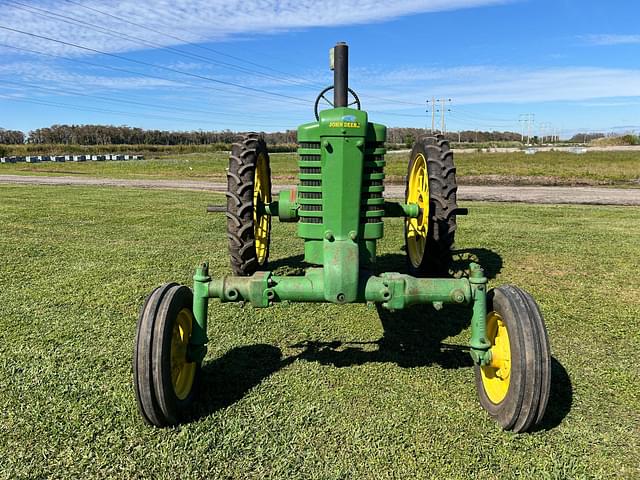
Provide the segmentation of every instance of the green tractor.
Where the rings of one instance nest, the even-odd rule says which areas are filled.
[[[272,196],[269,157],[265,142],[258,134],[250,134],[233,146],[229,161],[227,207],[212,207],[212,211],[225,211],[233,276],[211,278],[206,262],[195,269],[193,289],[172,282],[156,288],[145,301],[138,320],[133,362],[134,384],[139,410],[146,423],[160,427],[178,424],[188,412],[195,393],[199,369],[207,351],[208,300],[216,298],[223,302],[244,302],[260,308],[280,302],[374,303],[392,311],[427,302],[440,309],[443,304],[468,305],[472,311],[470,348],[480,403],[504,429],[522,433],[538,424],[545,413],[550,389],[550,349],[543,318],[532,296],[511,284],[486,291],[487,279],[480,264],[470,263],[467,277],[453,278],[448,274],[456,226],[456,216],[467,213],[456,202],[456,172],[448,142],[439,136],[422,138],[413,145],[408,165],[404,203],[387,201],[384,196],[386,126],[369,122],[367,113],[361,110],[358,97],[348,86],[348,46],[340,42],[330,51],[335,84],[321,92],[315,102],[315,121],[298,127],[299,187]],[[272,217],[284,222],[296,222],[299,236],[304,240],[304,260],[311,265],[302,276],[278,276],[267,270]],[[391,272],[374,275],[371,270],[375,261],[377,241],[383,237],[384,217],[403,217],[408,273]],[[333,102],[325,96],[333,89]],[[319,109],[324,100],[331,108]]]

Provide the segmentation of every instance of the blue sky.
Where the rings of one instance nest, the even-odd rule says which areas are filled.
[[[83,0],[0,0],[0,127],[26,131],[56,123],[82,124],[95,123],[179,130],[282,130],[312,120],[312,103],[318,91],[333,80],[328,67],[328,49],[337,41],[349,42],[351,61],[350,84],[358,93],[372,120],[392,126],[431,126],[426,101],[433,97],[451,99],[446,117],[448,130],[471,129],[521,131],[521,114],[535,114],[534,133],[559,131],[566,137],[577,131],[640,131],[640,2],[579,0],[339,0],[191,0],[105,1]]]

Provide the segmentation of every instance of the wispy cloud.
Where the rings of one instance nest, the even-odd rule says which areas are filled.
[[[609,100],[605,100],[587,101],[577,102],[575,105],[582,107],[589,108],[616,108],[623,107],[636,106],[640,105],[640,99],[636,98],[630,98],[632,99]]]
[[[114,16],[128,19],[157,31],[169,33],[189,42],[221,40],[240,35],[253,35],[257,32],[278,32],[294,29],[380,22],[412,14],[508,3],[512,0],[395,0],[389,3],[376,0],[328,0],[320,3],[314,0],[150,0],[143,2],[128,0],[117,0],[107,4],[93,0],[80,0],[85,6],[104,11]],[[118,38],[77,25],[62,24],[60,17],[49,17],[5,4],[0,6],[0,24],[108,52],[120,52],[149,48],[129,40]],[[181,44],[180,40],[129,25],[115,18],[98,14],[70,3],[48,1],[33,5],[59,15],[98,25],[111,31],[142,37],[147,41],[163,46]],[[90,52],[13,32],[0,29],[0,42],[40,49],[46,48],[49,52],[86,56]]]
[[[75,86],[85,89],[93,87],[97,89],[132,90],[146,88],[171,87],[176,85],[173,81],[130,76],[110,76],[81,74],[59,68],[58,66],[31,62],[14,62],[0,65],[0,74],[5,78],[37,83],[48,86],[71,87]]]
[[[640,34],[593,34],[581,36],[578,38],[583,42],[589,45],[606,46],[632,44],[640,44]]]
[[[354,86],[359,83],[370,86],[368,92],[372,96],[385,96],[384,91],[403,92],[402,95],[392,95],[397,99],[404,102],[421,102],[433,95],[453,97],[458,104],[497,103],[518,103],[591,100],[601,98],[640,97],[640,69],[620,69],[589,67],[533,68],[510,68],[490,66],[476,66],[470,67],[460,66],[451,68],[431,69],[420,69],[412,68],[375,72],[371,71],[355,73],[352,77]]]

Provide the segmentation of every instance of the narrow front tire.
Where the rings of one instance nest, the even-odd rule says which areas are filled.
[[[542,315],[536,303],[528,293],[514,286],[507,285],[491,290],[487,296],[487,339],[491,345],[491,362],[488,366],[475,366],[475,381],[481,405],[503,428],[517,433],[529,430],[540,423],[544,415],[549,396],[551,375],[551,359],[549,343]]]
[[[146,300],[138,318],[133,363],[133,371],[134,387],[139,411],[144,420],[149,424],[161,427],[174,425],[184,418],[194,397],[199,375],[200,363],[191,361],[188,355],[189,343],[195,320],[192,309],[193,297],[190,288],[173,283],[169,283],[155,289]]]

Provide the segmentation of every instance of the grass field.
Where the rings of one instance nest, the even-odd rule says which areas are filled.
[[[534,155],[526,155],[522,153],[468,153],[456,155],[456,164],[460,183],[475,184],[558,184],[562,185],[581,184],[595,185],[600,184],[640,186],[640,152],[591,152],[582,156],[564,152],[540,152]],[[224,179],[229,154],[222,152],[198,153],[148,159],[143,161],[109,162],[17,164],[0,164],[0,174],[82,175],[113,178],[155,178]],[[296,155],[292,154],[276,154],[271,155],[272,168],[276,182],[284,183],[293,181],[297,175]],[[400,182],[406,173],[408,153],[392,152],[387,155],[388,164],[386,171],[389,180]]]
[[[145,426],[137,414],[132,385],[131,359],[137,312],[150,289],[169,280],[189,283],[193,265],[208,258],[215,275],[228,274],[224,216],[203,213],[213,195],[204,193],[56,187],[1,186],[0,191],[0,302],[3,306],[0,331],[0,478],[319,478],[638,478],[640,474],[640,368],[636,357],[640,343],[637,262],[640,255],[640,209],[619,207],[544,206],[474,203],[469,216],[460,220],[458,248],[483,260],[494,285],[511,281],[534,293],[545,315],[553,352],[552,394],[542,429],[522,436],[503,432],[478,405],[468,354],[457,347],[468,342],[468,311],[446,308],[440,313],[424,306],[393,314],[362,306],[282,305],[262,310],[212,303],[209,320],[210,349],[204,365],[205,390],[193,413],[193,421],[178,428],[161,430]],[[295,268],[288,256],[302,251],[293,225],[275,223],[272,254],[276,271],[285,272]],[[394,219],[386,222],[386,238],[380,243],[381,269],[403,270],[401,222]]]

